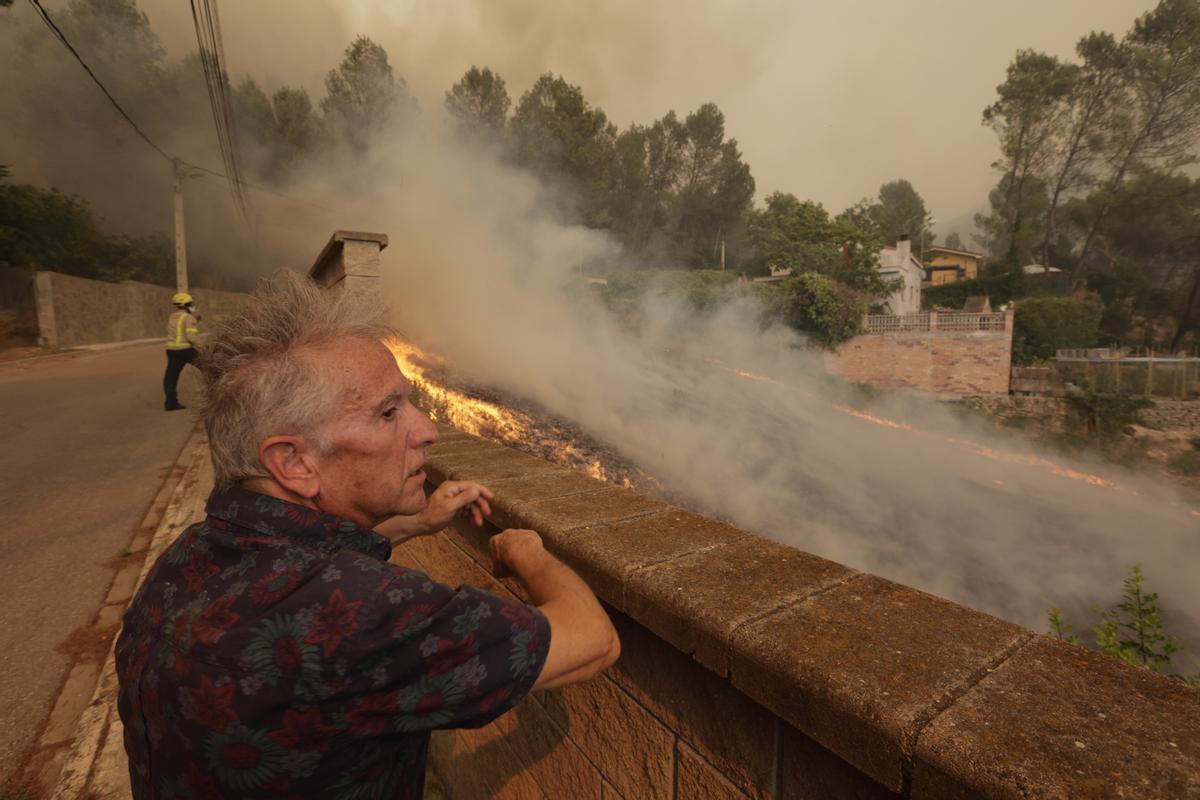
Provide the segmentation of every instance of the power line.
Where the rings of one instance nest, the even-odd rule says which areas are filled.
[[[308,205],[334,214],[334,209],[309,200],[301,199],[239,178],[237,182],[242,186],[285,199],[295,203]],[[180,162],[186,166],[208,174],[212,176],[228,180],[229,176],[224,173],[184,161]]]
[[[235,202],[243,217],[247,218],[246,198],[242,189],[240,165],[238,161],[238,148],[236,124],[229,97],[227,74],[224,66],[223,45],[220,31],[219,14],[215,0],[190,0],[191,7],[200,55],[200,60],[209,97],[219,147]]]
[[[38,0],[29,0],[30,4],[55,37],[66,47],[122,117],[144,141],[163,157],[172,163],[188,167],[232,182],[239,187],[243,186],[267,193],[298,203],[310,205],[326,211],[333,210],[308,200],[302,200],[262,186],[254,184],[242,178],[239,170],[232,178],[229,174],[173,157],[155,143],[137,124],[100,80],[43,7]]]
[[[136,123],[99,79],[55,23],[48,13],[41,5],[39,0],[28,0],[36,12],[53,34],[70,52],[118,112],[143,140],[168,161],[175,160],[153,141]]]

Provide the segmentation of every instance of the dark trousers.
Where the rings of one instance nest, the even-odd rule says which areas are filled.
[[[198,354],[196,348],[187,348],[178,350],[166,349],[167,363],[163,381],[163,387],[165,395],[165,407],[169,409],[179,405],[177,394],[177,386],[180,375],[185,365],[193,362]]]

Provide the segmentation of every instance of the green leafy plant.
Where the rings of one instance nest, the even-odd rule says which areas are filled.
[[[1165,674],[1171,666],[1173,656],[1183,649],[1179,639],[1166,631],[1158,602],[1159,594],[1147,590],[1141,565],[1132,565],[1123,581],[1120,601],[1101,613],[1100,620],[1093,629],[1097,649],[1105,654],[1142,668]],[[1078,645],[1082,644],[1081,639],[1064,619],[1059,608],[1051,607],[1048,611],[1048,624],[1051,635],[1063,641]],[[1193,685],[1200,683],[1200,676],[1183,676],[1172,673],[1172,676]]]
[[[1013,344],[1013,358],[1016,363],[1028,364],[1052,359],[1058,349],[1094,347],[1098,341],[1102,308],[1092,301],[1069,297],[1034,297],[1018,301],[1015,310]]]
[[[769,313],[827,347],[832,347],[860,333],[863,315],[867,312],[867,295],[818,273],[807,272],[782,282],[778,293],[771,301]]]
[[[1120,433],[1126,426],[1133,424],[1142,425],[1146,424],[1140,412],[1155,405],[1149,398],[1124,394],[1103,394],[1086,387],[1080,391],[1069,394],[1066,399],[1072,412],[1083,424],[1087,432],[1104,436],[1113,436]]]

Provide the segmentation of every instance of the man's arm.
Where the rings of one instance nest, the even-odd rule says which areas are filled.
[[[548,657],[532,689],[551,689],[592,678],[616,661],[620,653],[620,641],[610,619],[586,583],[568,567],[545,550],[537,533],[527,530],[506,530],[491,538],[490,547],[499,575],[509,570],[524,583],[534,604],[550,622],[551,638]]]

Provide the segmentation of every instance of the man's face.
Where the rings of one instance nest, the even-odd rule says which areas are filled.
[[[437,430],[431,421],[408,401],[409,385],[389,351],[379,342],[353,338],[312,354],[341,382],[339,412],[327,431],[333,451],[317,458],[321,492],[316,499],[321,509],[366,526],[373,526],[396,514],[416,514],[425,507],[424,447],[437,441]]]

